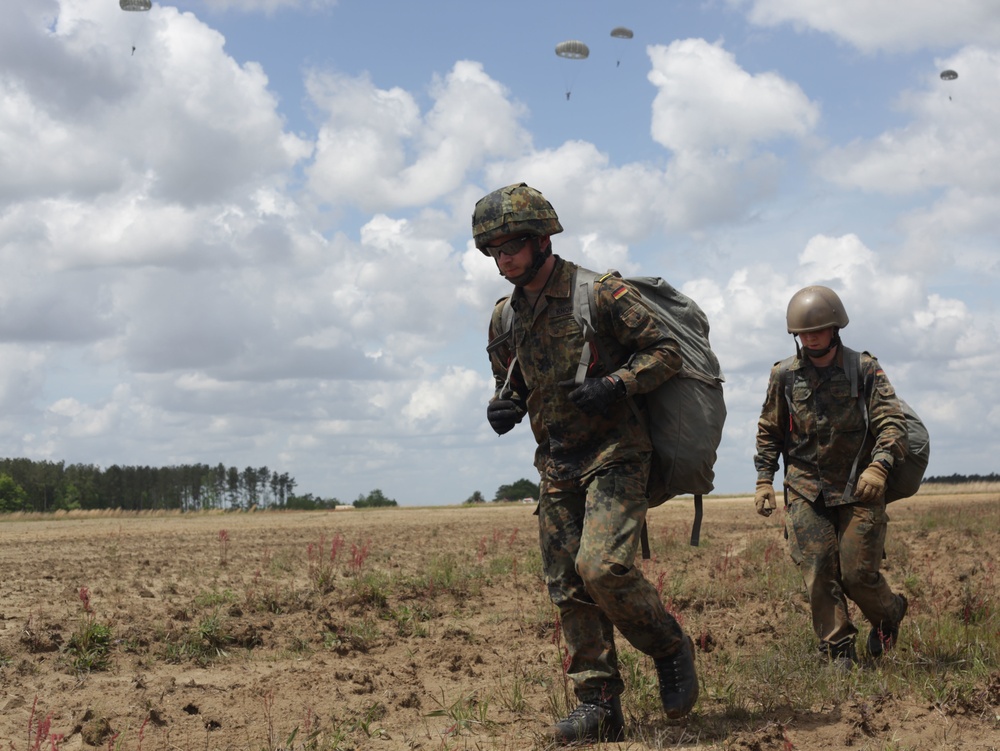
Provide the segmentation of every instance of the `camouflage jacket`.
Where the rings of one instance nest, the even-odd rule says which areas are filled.
[[[901,463],[907,444],[905,420],[891,383],[875,358],[863,351],[860,360],[862,377],[858,389],[868,394],[869,431],[865,430],[864,416],[856,397],[851,395],[850,379],[843,369],[843,350],[841,346],[834,364],[820,370],[807,361],[794,357],[773,365],[757,430],[755,464],[758,479],[773,482],[779,458],[787,448],[787,463],[784,473],[784,485],[810,501],[821,499],[830,506],[853,502],[842,497],[850,479],[851,469],[864,444],[871,447],[871,461],[884,460],[892,464]],[[789,368],[792,381],[792,415],[789,411],[780,374],[782,367]],[[859,473],[868,465],[862,462],[857,469]]]
[[[574,378],[585,339],[574,315],[572,288],[577,266],[558,257],[548,283],[533,311],[520,288],[510,297],[513,311],[512,337],[491,353],[491,364],[496,384],[495,399],[506,380],[507,367],[516,352],[517,364],[511,381],[516,398],[524,399],[537,445],[535,465],[543,476],[553,480],[573,479],[612,463],[634,460],[653,451],[648,432],[625,400],[613,405],[606,416],[587,416],[567,397],[573,386],[559,385]],[[601,357],[595,357],[589,376],[606,375],[602,362],[617,364],[613,372],[620,376],[629,395],[648,393],[679,371],[681,363],[677,342],[663,330],[639,293],[619,276],[596,282],[593,320]],[[503,333],[501,318],[505,297],[496,304],[490,324],[490,342]]]

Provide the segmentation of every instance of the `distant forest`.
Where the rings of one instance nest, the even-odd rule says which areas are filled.
[[[252,508],[327,509],[344,504],[336,498],[324,499],[310,494],[296,495],[294,491],[297,483],[289,474],[272,471],[267,467],[239,469],[222,465],[194,464],[164,467],[113,465],[105,469],[95,465],[33,460],[22,458],[0,458],[0,512],[93,509],[154,510],[247,510]],[[1000,483],[1000,473],[984,475],[965,475],[935,476],[924,478],[924,484]],[[537,486],[525,480],[498,489],[496,500],[518,500],[524,497],[537,498]],[[352,502],[355,507],[399,505],[376,489]],[[485,501],[478,492],[466,502]]]
[[[324,500],[309,494],[298,496],[293,493],[297,482],[286,473],[279,473],[266,467],[241,469],[219,465],[197,464],[163,467],[113,465],[105,469],[92,465],[13,458],[0,459],[0,512],[73,510],[77,509],[170,510],[190,511],[216,509],[244,510],[256,507],[311,509],[335,507],[341,503],[335,499]]]
[[[955,474],[948,476],[935,476],[924,478],[923,483],[952,484],[979,483],[991,483],[1000,482],[1000,474],[996,473],[991,473],[987,475],[965,475]]]

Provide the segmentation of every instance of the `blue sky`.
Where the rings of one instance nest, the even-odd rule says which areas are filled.
[[[595,269],[662,276],[703,305],[725,375],[729,416],[716,470],[719,493],[751,492],[755,427],[770,365],[794,351],[783,324],[786,301],[802,286],[821,282],[838,290],[852,318],[844,342],[877,355],[901,395],[925,418],[933,438],[930,474],[994,472],[1000,432],[997,290],[1000,273],[1000,6],[983,0],[911,0],[903,13],[897,0],[718,0],[714,2],[403,2],[232,0],[155,4],[149,13],[124,13],[110,0],[40,0],[7,9],[0,50],[0,455],[112,465],[202,462],[288,471],[303,491],[348,501],[377,487],[404,505],[454,503],[534,473],[528,427],[497,438],[484,420],[491,387],[484,347],[489,308],[510,287],[471,245],[469,216],[478,197],[522,179],[546,193],[567,230],[555,240],[556,253]],[[582,62],[559,59],[553,47],[565,39],[582,39],[592,51]],[[615,25],[633,29],[631,41],[610,38]],[[941,81],[943,68],[958,70],[958,80]]]

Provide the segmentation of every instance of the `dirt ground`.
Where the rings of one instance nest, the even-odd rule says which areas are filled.
[[[82,515],[0,521],[0,749],[257,750],[268,749],[544,749],[540,735],[565,697],[557,623],[540,578],[533,506],[488,504],[482,507],[320,512],[163,515]],[[710,668],[730,648],[755,649],[782,637],[775,633],[771,599],[744,594],[727,602],[681,596],[670,600],[689,632],[700,636],[701,698],[690,720],[672,724],[625,702],[629,740],[613,748],[718,748],[746,750],[1000,748],[1000,678],[994,653],[992,675],[969,687],[970,700],[957,706],[893,690],[806,709],[776,703],[736,713]],[[897,590],[906,574],[920,579],[929,603],[910,597],[914,618],[932,606],[948,613],[973,604],[996,609],[995,563],[1000,544],[1000,493],[962,497],[921,497],[893,504],[886,576]],[[680,499],[650,513],[654,559],[645,564],[647,579],[683,591],[706,592],[748,550],[766,547],[786,565],[779,518],[758,518],[749,499],[707,499],[701,548],[686,546],[691,516],[689,500]],[[920,520],[931,503],[953,517],[969,516],[971,532]],[[87,645],[78,636],[95,624],[106,626],[111,641]],[[789,612],[806,627],[806,607],[793,596]],[[904,549],[908,568],[891,562]],[[900,650],[914,637],[903,628]]]

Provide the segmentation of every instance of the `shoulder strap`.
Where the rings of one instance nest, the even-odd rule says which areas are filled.
[[[843,500],[848,503],[852,498],[857,477],[858,468],[863,456],[866,454],[867,438],[870,422],[867,404],[867,386],[859,390],[859,382],[864,380],[861,365],[860,353],[843,346],[843,364],[845,372],[848,376],[850,383],[852,397],[857,399],[864,421],[866,432],[866,440],[863,440],[858,454],[855,458],[851,468],[849,479],[844,491]]]
[[[794,377],[791,369],[786,361],[779,362],[779,382],[781,386],[786,404],[788,417],[788,423],[785,429],[785,436],[783,450],[783,458],[786,472],[788,465],[788,450],[791,440],[791,435],[794,429],[793,418],[793,407],[792,390]]]
[[[788,419],[788,423],[785,429],[782,451],[783,471],[787,476],[789,461],[788,457],[792,431],[794,427],[792,419],[793,410],[792,391],[793,374],[788,364],[783,361],[779,364],[779,382],[782,388],[786,404]],[[788,502],[788,494],[787,485],[784,485],[784,501],[787,508]]]
[[[487,352],[491,354],[512,337],[513,319],[513,310],[510,297],[506,297],[501,312],[501,333],[496,336],[487,346]],[[511,392],[510,384],[513,373],[517,365],[517,357],[515,351],[507,367],[505,380],[500,392],[502,394],[507,394]]]
[[[508,296],[504,301],[501,313],[501,318],[500,333],[487,344],[487,353],[491,354],[512,337],[513,311],[510,297]]]
[[[592,360],[596,335],[596,329],[593,322],[596,312],[596,305],[594,299],[594,284],[598,277],[595,273],[581,267],[576,267],[574,274],[572,292],[573,306],[574,310],[573,314],[582,331],[585,341],[581,353],[574,380],[578,385],[584,382]]]

